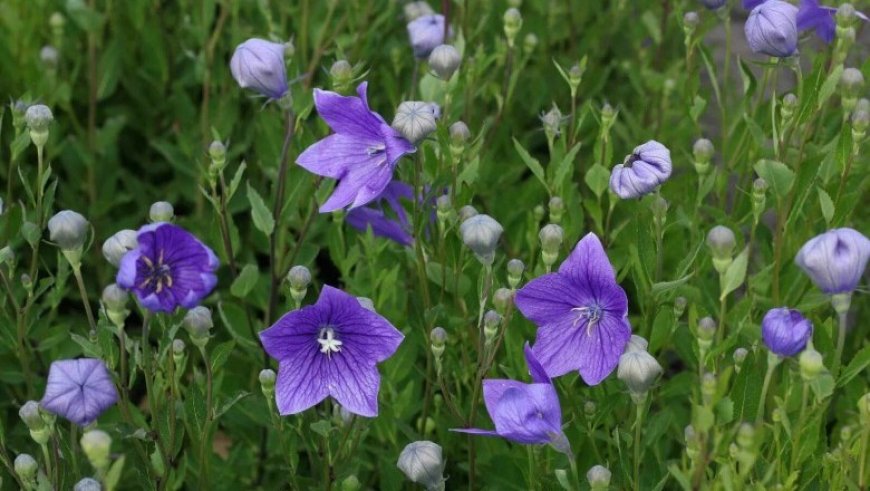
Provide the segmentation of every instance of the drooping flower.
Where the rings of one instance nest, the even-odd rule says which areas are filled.
[[[366,206],[350,210],[345,217],[346,222],[357,230],[365,232],[370,226],[374,235],[387,238],[405,246],[411,246],[414,240],[410,232],[410,224],[405,210],[399,199],[413,199],[413,189],[407,184],[394,180],[385,189],[379,198],[374,202]],[[384,204],[395,214],[395,219],[387,215]]]
[[[807,241],[798,252],[795,261],[811,279],[824,293],[831,294],[850,293],[856,289],[870,258],[870,240],[858,231],[850,228],[839,228],[830,230]]]
[[[767,0],[754,7],[750,13],[744,27],[745,34],[749,45],[753,52],[775,57],[784,58],[793,55],[797,49],[798,34],[797,23],[797,7],[781,0]]]
[[[516,293],[515,304],[523,315],[539,327],[533,350],[550,377],[558,377],[576,369],[588,385],[597,385],[615,369],[631,335],[631,329],[627,316],[627,296],[616,280],[615,272],[597,236],[591,232],[579,241],[574,250],[555,273],[546,274],[531,281]]]
[[[659,185],[665,182],[670,176],[672,169],[670,151],[662,144],[654,140],[650,140],[634,149],[632,153],[626,157],[623,164],[616,165],[612,170],[610,178],[610,189],[622,199],[637,198],[653,191]]]
[[[285,49],[284,44],[254,38],[246,41],[237,47],[230,61],[231,74],[241,88],[250,88],[271,99],[279,99],[286,94],[288,87],[284,57]]]
[[[330,198],[319,207],[322,213],[334,211],[348,206],[352,209],[365,205],[379,197],[391,180],[398,161],[402,156],[416,151],[415,147],[390,126],[380,115],[370,110],[367,101],[367,83],[363,82],[357,89],[358,97],[343,96],[334,92],[314,89],[314,102],[318,113],[335,133],[310,146],[297,158],[297,164],[315,174],[340,180]]]
[[[191,234],[179,226],[169,223],[155,223],[144,226],[138,231],[136,248],[125,254],[121,260],[116,282],[121,287],[134,292],[144,307],[154,312],[173,312],[177,307],[190,308],[197,306],[213,289],[217,282],[216,270],[219,265],[218,259],[212,250]]]
[[[81,358],[54,361],[50,367],[45,393],[40,403],[41,407],[48,411],[61,416],[81,426],[85,426],[96,420],[99,415],[117,402],[118,394],[107,367],[101,359]]]
[[[275,390],[278,410],[283,415],[299,413],[319,403],[330,396],[349,411],[360,416],[373,417],[379,413],[377,399],[380,381],[377,365],[391,356],[403,340],[403,335],[384,317],[363,307],[355,297],[330,286],[324,286],[316,303],[288,313],[259,335],[266,353],[280,362]]]
[[[800,353],[806,346],[812,334],[812,324],[808,319],[804,318],[798,310],[782,307],[769,310],[765,315],[762,321],[762,340],[770,351],[782,357],[789,357]]]
[[[525,383],[514,380],[502,379],[488,379],[483,381],[483,391],[486,408],[495,426],[495,430],[488,430],[473,428],[451,430],[458,432],[481,435],[501,437],[511,441],[523,444],[550,444],[558,451],[571,455],[570,445],[563,432],[560,402],[552,381],[536,358],[531,347],[527,343],[523,349],[533,383]]]
[[[435,48],[445,43],[444,33],[445,19],[443,15],[437,14],[420,16],[407,24],[407,29],[415,58],[427,58]]]

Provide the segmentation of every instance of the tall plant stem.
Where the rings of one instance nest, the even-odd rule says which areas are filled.
[[[270,259],[270,286],[269,299],[264,324],[269,325],[274,315],[277,305],[278,293],[280,282],[280,260],[277,249],[278,243],[278,236],[281,229],[281,212],[283,208],[287,174],[289,165],[289,148],[294,134],[295,124],[294,114],[292,110],[286,110],[285,135],[281,151],[274,205],[272,211],[276,226],[270,237],[269,255]]]

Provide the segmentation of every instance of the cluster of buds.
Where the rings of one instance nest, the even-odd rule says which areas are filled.
[[[834,50],[834,65],[840,65],[846,58],[850,49],[855,42],[856,36],[856,30],[855,25],[859,19],[856,9],[849,3],[845,3],[840,5],[835,14],[836,22],[836,44]]]
[[[436,371],[439,376],[442,372],[443,364],[443,355],[445,351],[447,336],[446,330],[442,327],[434,327],[430,333],[430,347],[435,361]]]
[[[311,281],[311,273],[307,267],[300,265],[296,265],[291,268],[286,276],[286,280],[290,287],[290,292],[298,310],[307,293],[308,287]]]
[[[715,150],[711,140],[704,138],[702,138],[695,141],[693,145],[693,155],[694,159],[693,163],[696,171],[700,176],[706,176],[710,171],[711,161]]]

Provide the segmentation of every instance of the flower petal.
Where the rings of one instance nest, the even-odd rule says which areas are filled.
[[[357,136],[380,141],[379,127],[384,122],[370,110],[365,99],[367,82],[363,82],[358,89],[359,97],[349,96],[343,96],[335,92],[318,89],[314,89],[314,102],[319,114],[334,132]]]
[[[586,292],[598,297],[605,286],[615,284],[616,280],[615,272],[607,256],[599,239],[595,234],[590,232],[580,240],[573,251],[565,261],[560,265],[559,274],[569,277],[573,283]]]
[[[275,389],[277,407],[281,415],[297,414],[319,403],[329,395],[328,380],[329,380],[328,369],[325,365],[328,361],[316,348],[316,343],[312,342],[309,349],[294,357],[282,359],[279,364],[279,369]]]
[[[346,343],[340,352],[328,357],[324,363],[328,366],[329,373],[328,386],[330,395],[334,398],[349,412],[366,417],[375,417],[378,413],[378,394],[380,382],[380,375],[374,363],[370,361],[369,354],[363,351],[358,352],[358,348],[355,344]]]
[[[583,305],[589,296],[578,289],[576,285],[567,277],[559,273],[549,273],[534,279],[517,291],[515,297],[515,305],[525,317],[540,327],[550,324],[563,322],[568,318],[573,319],[572,309]]]
[[[388,320],[376,313],[362,307],[357,298],[331,286],[325,284],[317,303],[317,308],[330,313],[329,317],[321,320],[321,325],[330,325],[334,327],[338,339],[343,342],[342,355],[346,349],[351,349],[354,355],[359,357],[361,362],[373,365],[386,359],[393,355],[405,337]]]
[[[530,384],[520,388],[510,388],[506,390],[497,404],[493,420],[498,434],[508,439],[519,443],[530,444],[550,443],[553,434],[561,433],[561,411],[555,390],[552,386],[545,384]]]
[[[381,153],[374,153],[369,151],[384,143],[378,140],[354,135],[337,133],[328,136],[310,146],[297,158],[296,163],[310,172],[318,175],[335,179],[340,179],[346,175],[350,168],[357,166],[376,166],[385,162],[385,155]]]

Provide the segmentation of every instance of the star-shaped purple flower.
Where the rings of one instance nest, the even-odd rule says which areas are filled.
[[[162,222],[148,225],[141,228],[137,236],[138,245],[122,257],[116,280],[117,284],[123,288],[134,292],[144,307],[154,312],[172,312],[178,307],[191,308],[197,306],[203,298],[211,292],[217,283],[215,272],[219,265],[219,260],[212,250],[187,231],[177,225]]]
[[[516,293],[515,304],[523,315],[538,326],[537,336],[533,349],[535,355],[551,377],[558,377],[576,369],[588,385],[597,385],[615,369],[631,335],[631,329],[627,316],[627,296],[616,280],[615,272],[597,236],[589,232],[578,244],[556,273],[546,274],[531,281]]]
[[[831,43],[834,40],[836,32],[836,16],[837,8],[822,5],[816,0],[801,0],[797,16],[797,27],[801,31],[813,29],[818,37],[827,43]],[[856,11],[855,15],[866,22],[869,18],[863,13]]]
[[[370,226],[374,235],[387,238],[405,246],[411,246],[414,240],[410,232],[410,224],[405,210],[399,199],[413,199],[413,189],[407,184],[394,180],[388,184],[384,191],[375,202],[367,206],[353,209],[348,212],[345,219],[349,225],[358,230],[365,232]],[[395,214],[395,218],[388,216],[383,203]]]
[[[357,298],[330,286],[324,286],[316,303],[288,313],[259,335],[265,351],[280,363],[276,385],[276,401],[280,414],[285,415],[299,413],[317,404],[329,396],[350,412],[361,416],[374,417],[378,412],[377,399],[380,381],[377,365],[391,356],[403,340],[403,335],[385,318],[363,307]]]
[[[559,451],[571,455],[570,445],[562,430],[562,420],[560,403],[554,385],[544,369],[535,357],[531,348],[526,343],[524,350],[527,363],[533,383],[527,383],[506,379],[488,379],[483,381],[483,392],[486,408],[495,426],[495,430],[488,430],[473,428],[451,430],[458,432],[480,435],[501,437],[522,444],[551,444]]]
[[[343,96],[334,92],[314,89],[314,102],[319,114],[335,133],[308,147],[297,159],[297,164],[315,174],[340,180],[330,198],[320,206],[320,212],[331,212],[348,206],[352,209],[365,205],[380,196],[391,180],[398,161],[404,155],[415,152],[416,148],[387,123],[380,115],[370,110],[367,101],[367,83],[363,82],[357,89],[358,97]]]
[[[117,402],[118,394],[107,367],[102,360],[90,358],[57,360],[51,364],[44,396],[39,403],[44,409],[61,416],[81,426],[85,426],[96,420],[103,412]]]

